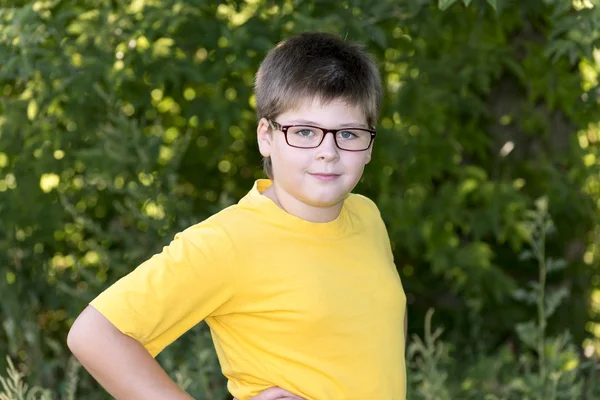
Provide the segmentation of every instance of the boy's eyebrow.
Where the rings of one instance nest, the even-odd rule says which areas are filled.
[[[353,127],[358,128],[367,128],[367,125],[363,123],[355,122],[351,122],[349,123],[345,123],[337,125],[340,128],[349,128]],[[319,124],[313,121],[301,119],[297,119],[290,122],[293,124],[305,124],[309,125],[320,126]]]

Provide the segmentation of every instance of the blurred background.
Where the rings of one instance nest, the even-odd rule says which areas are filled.
[[[389,230],[397,266],[407,295],[409,315],[409,399],[600,399],[600,301],[600,104],[598,84],[600,68],[600,11],[595,0],[282,0],[211,1],[205,0],[68,0],[0,1],[0,377],[0,399],[24,399],[23,382],[40,390],[30,398],[109,399],[67,351],[65,340],[72,321],[93,297],[163,247],[177,232],[238,201],[263,174],[256,142],[256,121],[252,92],[253,76],[266,52],[284,38],[303,31],[327,31],[364,44],[377,60],[386,90],[373,159],[356,191],[372,198],[379,206]],[[207,328],[199,324],[157,358],[174,379],[197,399],[228,399]]]

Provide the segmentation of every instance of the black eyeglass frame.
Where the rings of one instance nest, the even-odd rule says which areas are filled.
[[[328,129],[316,126],[303,124],[283,125],[273,120],[267,120],[273,128],[280,130],[284,133],[284,135],[286,142],[290,147],[302,149],[312,149],[317,148],[321,145],[325,138],[326,134],[331,133],[333,134],[334,141],[336,145],[340,150],[347,151],[355,152],[364,151],[368,150],[371,146],[376,136],[376,131],[371,129],[361,128],[352,128],[332,129]],[[287,137],[288,133],[288,129],[295,127],[305,127],[317,129],[321,130],[323,133],[321,140],[316,146],[306,147],[295,146],[290,144]],[[340,131],[344,131],[346,130],[358,130],[368,132],[370,133],[370,141],[367,147],[363,149],[357,150],[351,150],[340,147],[337,141],[336,133]]]

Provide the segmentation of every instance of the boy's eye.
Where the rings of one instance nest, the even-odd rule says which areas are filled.
[[[356,138],[358,136],[355,132],[349,131],[342,131],[338,132],[338,137],[345,140]]]
[[[293,132],[297,135],[304,137],[310,137],[315,135],[315,133],[312,129],[306,128],[300,128]]]

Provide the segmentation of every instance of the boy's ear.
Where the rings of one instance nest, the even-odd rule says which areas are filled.
[[[270,157],[271,153],[271,144],[272,138],[270,124],[266,118],[261,118],[258,124],[257,129],[257,139],[260,153],[264,157]]]
[[[374,144],[374,140],[373,142],[369,148],[366,152],[365,157],[365,165],[369,163],[371,160],[372,156],[372,152]]]

